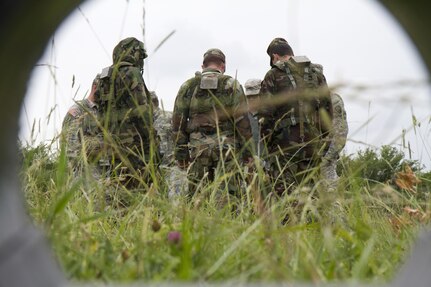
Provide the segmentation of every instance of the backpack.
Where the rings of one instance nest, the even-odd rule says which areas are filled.
[[[207,133],[215,133],[217,128],[217,122],[221,130],[232,130],[232,122],[229,108],[234,105],[234,99],[233,95],[234,91],[233,87],[226,88],[229,80],[233,80],[231,77],[209,72],[196,75],[194,82],[194,87],[193,92],[190,98],[189,113],[189,121],[187,129],[189,133],[199,131]]]
[[[331,102],[330,93],[320,65],[312,64],[308,58],[304,56],[293,56],[288,61],[278,63],[274,66],[285,72],[286,80],[278,82],[276,93],[280,93],[287,92],[288,95],[282,105],[276,111],[275,118],[277,119],[274,126],[274,130],[282,131],[294,127],[299,127],[299,140],[302,142],[312,139],[322,138],[327,135],[331,125],[331,116],[327,111],[331,110]]]
[[[124,73],[123,69],[133,65],[126,62],[121,62],[114,66],[107,67],[102,70],[96,94],[96,102],[98,106],[98,117],[101,127],[112,136],[115,141],[124,147],[133,149],[140,148],[142,143],[144,146],[145,152],[149,152],[150,138],[158,138],[153,129],[152,116],[152,108],[149,92],[144,83],[144,89],[147,96],[146,103],[140,104],[132,104],[133,101],[126,88],[118,90],[118,86],[121,80],[120,73]]]

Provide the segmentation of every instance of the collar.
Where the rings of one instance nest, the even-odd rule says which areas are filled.
[[[202,76],[204,76],[206,74],[214,73],[221,74],[223,73],[219,70],[214,68],[204,68],[202,71]]]
[[[97,108],[97,104],[89,99],[87,98],[85,99],[84,100],[88,108],[93,109]]]

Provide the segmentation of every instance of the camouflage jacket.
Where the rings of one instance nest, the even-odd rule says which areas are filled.
[[[155,140],[156,134],[153,125],[153,111],[151,101],[150,94],[144,82],[140,68],[133,64],[128,62],[123,61],[117,63],[112,66],[104,69],[109,69],[109,72],[102,73],[98,90],[96,97],[99,108],[99,119],[101,123],[107,130],[110,138],[104,139],[107,143],[122,147],[124,151],[133,150],[140,152],[142,146],[145,154],[150,154],[150,145],[151,139]]]
[[[62,125],[62,135],[61,140],[66,146],[66,153],[73,166],[78,164],[82,155],[82,151],[85,146],[86,156],[94,155],[101,147],[101,141],[97,136],[96,115],[97,117],[97,105],[87,99],[85,99],[75,103],[69,110],[64,119]]]
[[[260,129],[258,121],[257,115],[254,114],[249,112],[248,115],[248,116],[250,123],[252,134],[253,144],[253,148],[256,155],[260,156],[261,154],[262,147],[259,145],[261,145],[260,138]]]
[[[190,135],[196,133],[202,133],[213,137],[217,136],[217,131],[225,139],[231,140],[238,149],[244,147],[246,142],[251,138],[251,132],[250,123],[247,114],[247,109],[244,92],[242,87],[238,81],[227,75],[223,75],[220,71],[213,69],[203,69],[202,74],[197,73],[195,77],[188,80],[181,86],[176,98],[173,114],[172,121],[173,140],[175,145],[175,156],[176,160],[189,160],[190,156],[189,149]],[[248,156],[246,151],[243,155]]]
[[[160,144],[159,145],[160,152],[162,156],[162,164],[169,165],[173,161],[173,157],[174,151],[172,137],[172,112],[163,110],[157,107],[154,111],[154,127],[159,137]]]
[[[263,103],[258,112],[259,118],[263,124],[261,132],[263,136],[274,133],[275,130],[298,125],[301,121],[319,128],[321,134],[326,136],[331,127],[332,111],[332,105],[328,87],[320,65],[311,63],[305,68],[296,63],[292,57],[287,61],[278,61],[266,74],[261,87],[261,96]],[[308,74],[301,77],[299,71],[300,69],[307,70]],[[301,104],[303,106],[302,119],[300,109]]]

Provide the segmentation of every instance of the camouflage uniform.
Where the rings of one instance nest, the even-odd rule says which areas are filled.
[[[343,101],[341,97],[337,93],[332,93],[331,97],[333,108],[333,118],[332,122],[333,126],[331,132],[329,136],[330,140],[329,147],[326,153],[322,159],[321,170],[321,175],[327,188],[332,190],[337,187],[338,177],[336,170],[337,162],[339,155],[344,147],[345,146],[348,132],[348,125]]]
[[[271,67],[262,82],[261,95],[264,105],[259,111],[259,119],[262,124],[261,134],[267,149],[270,176],[275,184],[276,192],[281,193],[301,183],[314,167],[318,166],[320,159],[320,154],[324,154],[326,147],[325,142],[330,126],[330,120],[332,116],[332,106],[328,87],[320,65],[313,64],[305,57],[294,57],[291,50],[291,57],[287,61],[281,60],[273,64],[271,59]],[[279,47],[287,47],[292,50],[285,39],[275,38],[269,46],[267,52],[272,58],[273,51]]]
[[[158,160],[158,152],[156,140],[156,133],[153,126],[153,112],[150,93],[147,88],[142,77],[144,60],[147,56],[143,43],[134,38],[130,37],[119,42],[113,52],[113,65],[104,69],[101,74],[101,78],[96,97],[99,108],[99,120],[104,130],[103,135],[106,148],[104,152],[111,162],[113,176],[118,179],[122,179],[124,184],[130,187],[135,187],[140,183],[147,184],[150,179],[150,173],[156,169]]]
[[[192,195],[196,189],[195,184],[199,183],[207,172],[209,181],[214,180],[215,172],[219,163],[224,163],[226,173],[230,170],[232,156],[242,149],[244,158],[250,155],[245,147],[245,143],[251,136],[250,124],[246,113],[244,92],[239,82],[228,75],[224,75],[222,71],[208,67],[203,69],[202,73],[196,73],[195,77],[188,80],[182,85],[176,98],[173,115],[173,137],[175,145],[175,159],[180,162],[187,162],[192,161],[189,171],[190,189]],[[215,57],[225,62],[225,55],[219,49],[210,49],[204,55],[204,62],[211,57]],[[236,190],[236,183],[228,183],[228,189],[233,192]]]
[[[248,115],[251,127],[253,142],[253,149],[255,154],[260,157],[263,149],[260,139],[260,127],[258,121],[258,113],[257,115],[258,102],[255,100],[259,97],[261,86],[261,79],[248,79],[244,85],[245,89],[245,94],[247,98],[248,108]]]
[[[85,166],[90,167],[92,176],[95,178],[100,178],[100,171],[95,161],[97,161],[97,155],[101,148],[101,139],[97,135],[96,117],[97,115],[97,105],[88,99],[83,99],[85,100],[78,101],[70,108],[63,121],[62,126],[62,144],[65,144],[67,158],[69,167],[73,172],[77,176],[81,174],[82,170]]]
[[[174,158],[172,135],[172,112],[160,109],[157,96],[155,92],[151,90],[151,94],[154,112],[154,117],[153,121],[154,123],[154,127],[157,133],[159,141],[159,148],[162,159],[161,164],[164,166],[169,166],[173,164]]]

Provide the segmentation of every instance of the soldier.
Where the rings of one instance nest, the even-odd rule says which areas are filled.
[[[162,159],[161,162],[161,168],[164,172],[164,176],[168,186],[168,196],[171,198],[187,191],[187,173],[174,164],[174,144],[172,138],[172,112],[160,109],[159,100],[155,92],[156,91],[150,91],[154,110],[154,126],[159,137],[160,145],[160,151]]]
[[[160,144],[159,147],[160,153],[162,158],[161,163],[164,166],[169,166],[174,162],[173,153],[172,128],[172,112],[161,109],[159,105],[159,100],[155,91],[150,91],[153,106],[154,120],[154,127],[159,137]]]
[[[331,127],[332,106],[328,87],[320,65],[313,64],[306,56],[295,57],[292,48],[284,38],[275,38],[270,44],[267,50],[270,60],[271,69],[267,73],[262,83],[261,92],[264,105],[259,111],[259,120],[263,125],[261,133],[268,152],[269,173],[275,187],[275,192],[279,194],[290,190],[301,183],[320,162],[321,155],[325,153],[327,147],[325,140]]]
[[[181,87],[176,98],[173,115],[173,137],[175,145],[175,158],[180,168],[186,169],[191,164],[189,168],[190,196],[196,192],[196,187],[206,174],[209,181],[214,180],[217,167],[224,164],[224,172],[232,171],[233,158],[240,150],[245,158],[249,158],[249,151],[244,144],[251,138],[250,124],[247,115],[244,92],[239,82],[231,77],[225,74],[225,56],[220,49],[209,49],[204,55],[202,69],[202,73],[196,73],[194,77],[186,81]],[[233,192],[237,191],[237,182],[233,180],[228,182],[228,191]]]
[[[127,187],[134,188],[142,185],[147,186],[157,169],[158,159],[158,151],[156,141],[156,133],[153,126],[153,112],[150,93],[147,88],[143,79],[144,60],[147,56],[143,43],[135,38],[130,37],[120,41],[113,50],[113,65],[104,69],[101,74],[96,100],[99,107],[99,120],[101,125],[105,146],[104,152],[110,160],[113,169],[111,178],[119,179]]]
[[[76,102],[68,111],[62,123],[62,141],[65,145],[68,164],[75,175],[82,171],[83,167],[89,165],[85,165],[84,162],[91,163],[97,155],[100,150],[101,144],[100,138],[96,137],[97,131],[96,119],[97,115],[97,106],[95,102],[95,94],[97,86],[99,82],[100,75],[98,74],[93,81],[90,93],[85,99]],[[97,178],[100,176],[96,166],[89,164],[92,168],[92,175]]]
[[[260,130],[258,120],[258,115],[257,115],[259,103],[259,97],[261,86],[261,79],[249,79],[244,83],[245,90],[245,94],[247,99],[248,111],[248,115],[251,127],[253,142],[253,146],[255,154],[260,157],[262,149],[260,145]]]
[[[340,154],[346,143],[347,136],[348,132],[348,125],[346,116],[346,112],[344,107],[344,103],[340,95],[335,93],[331,93],[331,99],[333,107],[333,113],[332,128],[331,132],[329,136],[330,140],[329,147],[325,155],[323,156],[321,166],[321,175],[324,181],[325,187],[330,191],[336,189],[338,184],[338,176],[336,170],[337,163]]]

